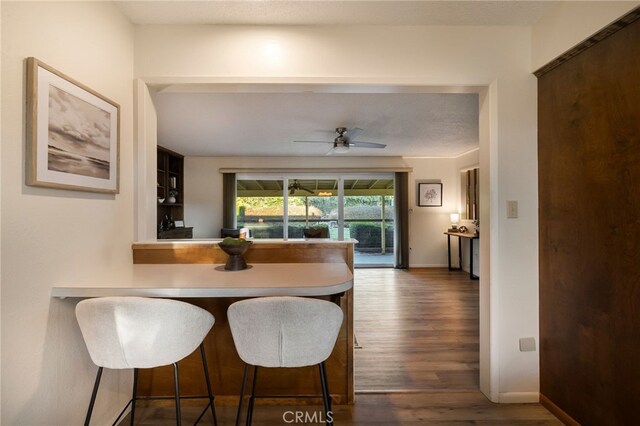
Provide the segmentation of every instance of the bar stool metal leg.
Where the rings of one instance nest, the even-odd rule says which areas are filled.
[[[328,385],[326,374],[325,363],[321,362],[319,365],[320,374],[322,390],[323,394],[323,398],[325,413],[325,421],[327,425],[333,425],[333,414],[331,411],[331,400]]]
[[[132,404],[131,413],[130,426],[133,426],[134,424],[135,413],[137,396],[137,387],[138,373],[138,369],[134,368],[133,384],[132,395]]]
[[[92,413],[96,398],[103,370],[103,367],[99,367],[97,373],[91,398],[87,413],[84,424],[85,426],[89,426]]]
[[[240,425],[241,416],[242,412],[242,408],[245,391],[247,378],[248,374],[249,365],[245,364],[242,384],[241,389],[239,402],[235,425],[238,426]]]
[[[208,367],[204,346],[204,344],[200,344],[200,349],[203,366],[205,377],[209,400],[210,407],[213,418],[214,425],[217,426],[217,419],[214,404],[214,400],[215,398],[213,394],[210,379]]]
[[[174,383],[175,391],[176,413],[176,425],[181,426],[181,418],[180,401],[179,378],[179,373],[178,366],[177,362],[173,363],[174,371]]]
[[[246,425],[249,426],[252,424],[252,417],[254,405],[255,397],[255,390],[257,379],[258,366],[254,366],[254,374],[252,386],[251,394],[248,407],[248,411]]]

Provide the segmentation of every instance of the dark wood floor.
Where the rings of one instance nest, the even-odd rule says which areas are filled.
[[[352,406],[333,406],[335,426],[344,426],[421,425],[425,424],[455,426],[460,425],[501,425],[508,426],[543,425],[563,425],[557,419],[539,404],[492,404],[479,392],[423,392],[417,393],[377,394],[356,395],[356,403]],[[311,416],[322,411],[321,406],[266,406],[256,405],[252,424],[256,426],[287,425],[292,415],[286,412],[306,412]],[[136,424],[145,425],[175,425],[174,407],[137,409]],[[233,425],[235,420],[236,406],[220,406],[216,403],[216,409],[219,425]],[[182,414],[183,424],[193,424],[201,410],[191,407],[183,407]],[[209,414],[201,420],[200,425],[212,425],[211,415]],[[324,424],[309,421],[300,424]],[[120,424],[128,425],[128,418]]]
[[[431,268],[406,270],[382,269],[356,269],[355,306],[355,332],[358,344],[363,348],[355,350],[355,391],[418,391],[477,391],[479,387],[479,332],[478,281],[470,280],[466,273]]]
[[[559,421],[539,404],[492,404],[478,389],[478,281],[470,281],[467,273],[451,272],[445,269],[415,269],[406,271],[389,269],[360,269],[356,271],[355,310],[355,332],[361,349],[356,349],[356,403],[352,406],[333,406],[336,425],[406,425],[432,424],[455,425],[560,425]],[[289,420],[293,414],[286,413],[300,411],[318,415],[322,410],[320,406],[309,405],[283,406],[266,406],[256,405],[253,425],[286,425],[283,415]],[[174,407],[163,402],[163,406],[137,409],[136,424],[175,424]],[[216,405],[220,425],[230,425],[234,423],[236,406]],[[200,410],[186,405],[183,409],[183,423],[192,425]],[[211,418],[206,415],[200,424],[212,424]]]

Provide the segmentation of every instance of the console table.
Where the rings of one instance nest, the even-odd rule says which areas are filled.
[[[479,277],[473,273],[473,261],[474,257],[473,240],[479,239],[479,235],[470,233],[450,232],[446,232],[443,234],[447,235],[448,251],[448,266],[449,270],[462,270],[462,246],[461,244],[462,238],[468,239],[470,248],[469,255],[470,253],[470,279],[475,280],[479,279]],[[452,268],[451,257],[451,236],[458,237],[458,268]]]

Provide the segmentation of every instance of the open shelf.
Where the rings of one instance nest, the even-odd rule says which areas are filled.
[[[157,152],[157,161],[158,167],[157,176],[158,188],[157,192],[158,198],[164,199],[164,203],[157,203],[157,220],[158,238],[190,238],[190,236],[176,236],[172,229],[160,231],[160,225],[165,217],[169,217],[172,221],[184,220],[183,175],[184,161],[184,157],[180,154],[162,147],[158,145]],[[177,190],[176,203],[168,203],[169,191],[174,189]],[[175,179],[175,188],[171,186],[171,179]]]

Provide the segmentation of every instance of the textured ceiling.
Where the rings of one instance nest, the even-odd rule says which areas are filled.
[[[335,137],[334,129],[339,126],[363,128],[364,132],[356,140],[388,144],[386,149],[352,149],[345,155],[420,156],[451,157],[478,147],[478,94],[429,94],[407,93],[397,94],[309,93],[191,93],[161,92],[154,97],[158,116],[158,138],[159,144],[185,155],[198,156],[290,156],[323,155],[331,148],[330,144],[312,144],[294,143],[293,140],[321,140],[332,141]]]
[[[386,150],[354,149],[348,155],[456,156],[478,146],[478,99],[476,94],[460,94],[288,93],[189,93],[165,91],[154,96],[158,111],[159,143],[187,155],[323,155],[331,145],[292,143],[300,139],[320,139],[330,141],[335,137],[333,130],[336,126],[359,127],[366,129],[359,140],[386,143]],[[275,25],[532,25],[559,2],[553,1],[393,1],[265,1],[130,1],[118,2],[119,9],[135,24],[240,24]]]
[[[337,1],[309,1],[305,0],[291,1],[185,1],[181,0],[167,1],[122,1],[117,3],[122,12],[135,24],[241,24],[264,25],[460,25],[532,25],[559,2],[555,1],[522,1],[518,0],[498,1],[361,1],[357,0]]]

